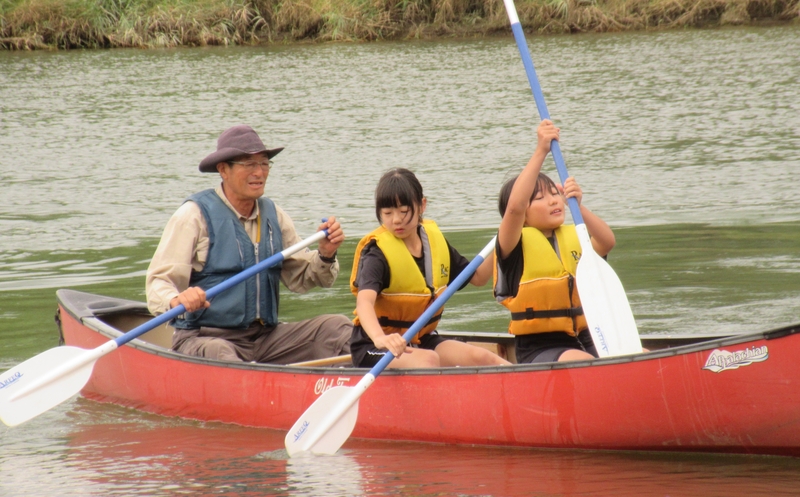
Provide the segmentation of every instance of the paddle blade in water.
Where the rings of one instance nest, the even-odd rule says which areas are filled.
[[[316,454],[334,454],[344,443],[348,439],[354,428],[358,417],[358,396],[354,395],[354,387],[337,386],[330,389],[323,393],[301,416],[287,434],[285,441],[286,450],[291,458],[306,451]],[[344,410],[341,414],[335,412]]]
[[[624,289],[618,277],[608,263],[593,251],[584,251],[577,268],[576,277],[578,291],[592,337],[600,357],[615,356],[629,354],[641,353],[642,349],[637,327]]]
[[[46,411],[70,398],[79,392],[90,378],[95,360],[88,359],[92,352],[77,347],[63,346],[50,349],[16,366],[0,375],[0,418],[7,426],[16,426]],[[56,378],[53,371],[63,371]],[[75,365],[64,370],[63,366]]]
[[[342,446],[353,430],[357,419],[359,398],[369,387],[395,357],[389,352],[353,387],[336,387],[327,391],[304,412],[288,433],[284,441],[289,457],[306,452],[318,454],[333,454]],[[496,243],[495,236],[454,280],[442,294],[422,313],[408,329],[403,337],[407,342],[411,340],[444,304],[457,289],[463,286],[494,248]]]

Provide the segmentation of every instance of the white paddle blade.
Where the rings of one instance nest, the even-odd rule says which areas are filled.
[[[616,356],[643,352],[637,328],[630,305],[623,287],[618,277],[608,263],[593,251],[584,251],[578,264],[576,275],[577,286],[585,316],[594,342],[600,357]]]
[[[79,392],[90,378],[95,361],[92,360],[40,386],[35,386],[38,381],[44,379],[46,375],[52,375],[53,370],[60,366],[78,361],[91,352],[77,347],[62,346],[50,349],[16,366],[0,375],[0,418],[7,426],[16,426],[46,411],[67,400]],[[34,389],[24,393],[27,388],[33,385]]]
[[[305,452],[332,455],[340,448],[349,437],[355,426],[358,416],[358,397],[354,397],[352,387],[337,386],[325,391],[303,414],[296,422],[285,437],[285,445],[290,458]],[[340,416],[335,411],[347,407]]]

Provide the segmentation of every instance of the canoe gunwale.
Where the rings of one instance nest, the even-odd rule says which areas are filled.
[[[564,363],[516,364],[509,366],[496,366],[441,368],[428,368],[408,370],[387,369],[383,374],[389,376],[411,376],[489,374],[586,368],[618,365],[633,362],[648,361],[730,346],[759,339],[772,340],[800,332],[800,323],[760,332],[734,335],[725,335],[718,338],[711,336],[699,336],[701,341],[629,356],[622,356]],[[57,290],[57,299],[61,307],[77,320],[111,340],[125,333],[106,323],[103,318],[125,314],[131,314],[152,317],[144,303],[117,298],[100,296],[72,290]],[[318,375],[322,372],[333,375],[360,376],[367,372],[368,368],[340,367],[312,367],[290,366],[260,363],[232,362],[184,355],[137,338],[124,345],[155,355],[181,361],[217,367],[285,373]],[[459,337],[458,332],[443,332],[446,336]],[[666,336],[652,335],[657,339],[662,339]]]

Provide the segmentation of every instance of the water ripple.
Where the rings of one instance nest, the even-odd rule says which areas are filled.
[[[523,166],[534,146],[537,116],[516,50],[509,38],[461,42],[155,50],[80,51],[63,53],[1,53],[3,180],[0,184],[0,252],[16,251],[23,247],[105,248],[129,245],[133,239],[158,237],[165,221],[185,196],[219,181],[197,172],[198,161],[211,151],[221,129],[243,121],[256,126],[269,146],[286,146],[268,184],[268,193],[296,219],[303,232],[313,231],[317,218],[337,213],[351,234],[364,233],[373,227],[372,196],[377,177],[389,167],[406,166],[418,172],[430,199],[429,215],[450,229],[497,225],[496,193],[503,181]],[[562,128],[562,144],[570,170],[584,186],[587,204],[616,226],[687,222],[726,224],[800,220],[800,176],[800,96],[796,82],[800,61],[789,47],[800,46],[800,32],[792,28],[750,28],[725,31],[619,34],[531,38],[530,45],[552,116]]]

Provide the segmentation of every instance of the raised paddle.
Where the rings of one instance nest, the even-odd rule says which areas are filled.
[[[184,313],[186,308],[181,304],[154,318],[119,337],[93,349],[84,349],[72,346],[62,346],[50,349],[22,363],[0,375],[0,418],[7,426],[15,426],[36,416],[54,407],[78,393],[89,380],[95,361],[128,342]],[[296,252],[327,236],[327,230],[321,230],[308,238],[279,252],[208,290],[205,295],[209,300],[220,293],[277,264]]]
[[[577,267],[576,278],[579,293],[587,322],[595,345],[601,357],[640,353],[642,349],[637,327],[625,292],[619,278],[606,261],[595,253],[576,198],[569,198],[568,203],[577,231],[582,251],[582,255]],[[538,80],[513,0],[504,0],[511,26],[541,119],[551,119]],[[551,144],[551,150],[562,184],[567,180],[568,174],[558,143],[555,139]]]
[[[355,426],[358,415],[358,401],[362,395],[395,357],[389,351],[354,387],[336,386],[324,392],[300,417],[285,436],[285,446],[290,457],[308,452],[316,454],[334,454],[349,437]],[[484,248],[409,328],[403,336],[407,343],[415,336],[454,293],[468,280],[494,248],[496,238],[493,238]]]

